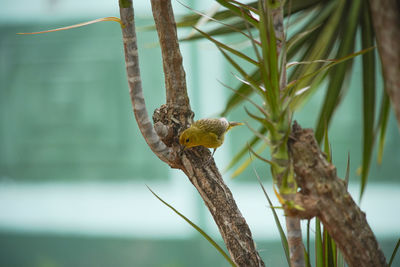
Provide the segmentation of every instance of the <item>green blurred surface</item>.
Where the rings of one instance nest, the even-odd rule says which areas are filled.
[[[124,66],[120,29],[117,23],[103,23],[72,30],[47,34],[19,36],[15,32],[28,32],[46,29],[53,26],[32,23],[15,26],[6,24],[0,27],[0,146],[0,176],[20,181],[49,180],[165,179],[168,167],[156,158],[146,145],[135,123],[129,98]],[[361,163],[361,150],[362,140],[360,61],[359,57],[355,62],[355,69],[342,104],[335,114],[329,133],[333,154],[333,161],[338,169],[339,177],[344,175],[347,163],[347,152],[351,157],[351,181],[357,180],[356,170]],[[140,31],[138,35],[141,71],[145,96],[148,106],[149,115],[164,102],[163,78],[160,52],[155,31]],[[382,167],[378,166],[374,156],[371,168],[370,180],[397,181],[396,168],[400,161],[400,135],[392,113],[388,128]],[[314,127],[324,94],[323,87],[311,98],[309,103],[299,110],[294,116],[303,127]],[[252,132],[244,126],[229,133],[227,140],[233,153],[247,144],[236,140],[249,140]],[[250,121],[240,106],[228,117],[234,120]],[[189,60],[190,68],[186,70],[189,80],[196,81],[195,71],[202,67]],[[206,49],[190,49],[191,60],[209,55]],[[224,78],[231,87],[239,82],[232,76],[232,68],[226,68]],[[202,88],[189,88],[197,98],[205,98]],[[259,161],[256,165],[260,172],[269,175],[269,168]],[[151,19],[138,19],[137,26],[153,24]],[[71,25],[77,21],[54,22],[53,27]],[[217,90],[223,92],[226,100],[232,92],[221,85]],[[240,177],[254,177],[253,172],[250,168]],[[226,42],[234,44],[239,41],[229,37]],[[196,106],[199,99],[191,99]],[[199,87],[199,83],[194,82],[193,87]],[[382,87],[381,77],[377,83]],[[258,128],[255,122],[252,127]],[[229,149],[227,145],[222,149]]]
[[[157,159],[146,145],[135,124],[127,87],[120,30],[118,23],[103,23],[72,30],[48,34],[20,36],[14,33],[36,31],[55,26],[43,25],[33,25],[4,26],[0,27],[0,125],[0,176],[18,180],[52,180],[133,179],[165,179],[166,165]],[[156,32],[142,32],[139,38],[139,43],[146,100],[150,111],[162,103],[164,91],[161,85],[163,81],[159,49],[156,47],[148,48],[156,39]],[[141,19],[139,23],[147,25],[152,22]],[[66,26],[77,22],[70,22],[59,23]]]
[[[15,267],[88,267],[92,266],[101,267],[117,266],[119,267],[128,266],[143,267],[147,266],[176,267],[229,266],[221,255],[209,244],[203,239],[167,240],[148,240],[125,238],[92,237],[39,235],[31,234],[27,235],[6,233],[0,233],[0,266]],[[257,242],[257,247],[267,266],[287,266],[280,240],[275,242]],[[380,244],[387,258],[389,258],[394,247],[396,240],[380,240]],[[400,258],[398,254],[392,266],[400,266]]]

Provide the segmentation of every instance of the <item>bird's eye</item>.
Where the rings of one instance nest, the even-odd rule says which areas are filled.
[[[189,138],[188,138],[184,141],[189,142]]]

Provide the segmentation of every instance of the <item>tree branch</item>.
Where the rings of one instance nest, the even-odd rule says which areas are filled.
[[[132,102],[138,125],[150,148],[164,161],[172,167],[182,169],[199,192],[215,221],[219,229],[233,261],[239,266],[265,266],[255,247],[250,229],[237,206],[231,192],[224,182],[212,158],[209,150],[203,147],[199,147],[183,150],[178,141],[180,131],[185,130],[192,121],[193,113],[190,108],[189,100],[187,96],[185,76],[182,64],[182,60],[177,39],[175,22],[171,5],[169,0],[152,0],[152,7],[162,51],[166,88],[167,103],[154,111],[153,118],[157,130],[162,140],[158,137],[148,118],[143,96],[139,70],[136,36],[133,17],[132,0],[120,0],[121,19],[125,26],[123,30],[125,57]]]
[[[207,160],[211,156],[209,151],[201,146],[194,151],[186,150],[182,158],[183,166],[183,170],[198,191],[212,215],[217,225],[231,257],[237,266],[265,266],[257,251],[254,242],[252,238],[252,234],[245,220],[237,206],[231,192],[223,180],[214,162],[207,164]],[[205,162],[195,164],[199,158],[206,159]]]
[[[399,1],[393,0],[387,0],[383,1],[379,0],[369,0],[377,42],[379,52],[382,64],[382,70],[384,78],[385,89],[389,97],[396,116],[399,128],[400,130],[400,81],[399,77],[400,69],[400,5]]]
[[[182,58],[179,47],[176,29],[176,25],[171,4],[171,1],[161,0],[151,0],[153,15],[159,38],[161,49],[167,56],[163,56],[163,66],[165,78],[166,92],[166,102],[168,106],[178,108],[186,108],[190,110],[189,98],[188,98],[186,85],[185,74],[182,62]]]
[[[346,188],[345,182],[336,176],[336,168],[326,160],[325,155],[321,152],[311,129],[303,129],[295,122],[293,126],[292,136],[289,142],[289,147],[294,164],[296,179],[301,191],[297,193],[294,203],[304,208],[304,212],[297,209],[286,210],[288,213],[301,218],[311,218],[315,216],[319,218],[342,252],[347,263],[351,266],[368,266],[375,267],[386,266],[385,258],[372,231],[367,222],[365,214],[359,208],[353,200]]]
[[[126,69],[128,78],[129,90],[134,113],[137,122],[140,130],[149,147],[159,158],[165,162],[170,162],[173,157],[172,154],[172,150],[163,143],[155,131],[151,122],[150,121],[146,107],[142,89],[142,85],[140,73],[137,44],[133,9],[131,1],[120,1],[120,12],[121,20],[125,27],[122,30],[124,46]]]
[[[300,219],[296,217],[285,216],[288,244],[290,256],[290,261],[291,267],[305,267],[304,250],[304,246],[302,240],[302,233]],[[281,57],[281,71],[279,79],[280,81],[280,90],[282,91],[286,89],[287,83],[287,75],[285,65],[286,67],[286,50],[281,48],[284,48],[286,40],[284,25],[284,5],[285,1],[280,0],[280,5],[276,8],[271,10],[271,11],[276,39],[277,50],[278,58]],[[295,196],[287,193],[285,196],[285,199],[289,200]],[[291,168],[289,165],[290,161],[289,160],[287,168]],[[290,117],[289,112],[286,116]]]

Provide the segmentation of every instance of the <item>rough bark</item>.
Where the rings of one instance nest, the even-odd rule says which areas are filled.
[[[221,175],[214,163],[210,164],[199,163],[201,164],[192,164],[198,162],[199,157],[206,158],[211,156],[209,151],[203,148],[194,151],[186,150],[182,158],[183,170],[189,178],[191,182],[197,189],[216,222],[231,257],[237,266],[265,266],[257,251],[249,228],[245,220],[237,206],[231,192],[224,182]]]
[[[166,104],[157,109],[153,114],[154,128],[148,119],[141,86],[139,69],[136,37],[132,4],[132,0],[120,0],[121,19],[124,25],[123,32],[126,65],[132,102],[137,123],[144,137],[152,150],[163,160],[172,167],[182,169],[199,192],[215,221],[218,227],[233,261],[237,266],[265,266],[255,247],[250,229],[237,206],[231,192],[224,182],[208,149],[202,147],[198,147],[184,150],[178,141],[179,133],[188,127],[192,120],[193,116],[187,96],[185,74],[182,64],[182,60],[177,39],[176,27],[170,0],[152,0],[152,7],[162,52],[167,98]],[[156,148],[165,146],[161,152]],[[157,138],[153,137],[155,132],[158,134]]]
[[[295,121],[289,143],[289,147],[296,175],[296,180],[301,190],[295,197],[295,204],[299,205],[304,208],[304,212],[297,209],[287,210],[287,212],[300,218],[310,218],[317,216],[321,221],[342,252],[347,263],[351,266],[369,266],[373,267],[386,266],[385,258],[371,229],[368,224],[365,214],[360,209],[353,200],[347,190],[344,180],[337,177],[335,167],[326,160],[325,155],[321,152],[311,129],[302,129]]]
[[[371,9],[373,23],[379,52],[382,64],[382,69],[384,80],[385,89],[389,97],[396,116],[399,128],[400,128],[400,81],[399,77],[400,71],[400,2],[395,0],[371,0],[369,1]]]
[[[154,129],[152,124],[149,118],[143,94],[139,65],[138,53],[134,20],[133,7],[125,7],[121,4],[120,12],[121,20],[124,26],[122,29],[123,40],[125,56],[125,61],[129,87],[129,91],[133,108],[134,114],[140,130],[151,150],[162,160],[168,163],[173,157],[171,148],[169,148],[162,142]]]
[[[291,267],[305,267],[304,251],[304,247],[302,239],[302,234],[301,227],[300,218],[294,216],[290,216],[290,214],[286,214],[285,218],[286,224],[287,234],[287,238],[290,256]]]
[[[166,104],[174,108],[183,108],[190,109],[189,99],[187,93],[185,74],[182,62],[182,57],[180,52],[176,29],[176,26],[172,8],[171,1],[151,0],[153,14],[162,51],[168,55],[162,57],[166,89]]]

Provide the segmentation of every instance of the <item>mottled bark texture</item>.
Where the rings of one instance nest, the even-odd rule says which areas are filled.
[[[191,111],[186,89],[185,73],[182,64],[182,59],[177,38],[176,27],[170,0],[151,0],[152,8],[162,52],[166,89],[166,104],[155,110],[153,117],[155,126],[149,121],[143,96],[139,70],[137,45],[132,4],[132,0],[120,0],[121,19],[125,26],[123,33],[127,74],[135,116],[139,127],[146,141],[155,154],[172,167],[181,169],[188,177],[200,194],[213,217],[220,231],[232,259],[237,266],[265,266],[255,247],[250,229],[237,206],[231,192],[224,182],[212,158],[209,150],[203,147],[198,147],[184,150],[178,141],[179,133],[191,124],[193,117],[193,112]]]
[[[265,266],[257,251],[249,228],[244,218],[238,208],[231,192],[223,180],[214,162],[208,164],[207,162],[211,155],[207,149],[201,147],[194,150],[186,150],[182,156],[183,170],[198,191],[212,215],[217,225],[231,257],[237,266]],[[203,162],[199,162],[199,158],[203,158]]]
[[[173,151],[164,144],[160,139],[154,128],[149,118],[142,90],[142,85],[140,73],[138,53],[137,43],[132,3],[128,1],[120,2],[120,12],[121,20],[124,26],[122,29],[123,40],[125,56],[125,61],[129,87],[129,91],[134,113],[138,126],[148,145],[155,154],[162,160],[168,163],[174,156],[172,155]],[[130,7],[124,7],[130,4]]]
[[[302,218],[310,218],[317,216],[321,221],[342,252],[346,261],[349,265],[354,267],[363,266],[369,266],[373,267],[386,266],[385,258],[370,227],[367,222],[365,213],[360,210],[348,192],[344,180],[337,177],[335,167],[326,160],[326,156],[321,152],[311,129],[303,129],[295,122],[293,126],[292,134],[289,141],[289,148],[294,165],[296,176],[296,180],[301,190],[295,197],[295,204],[299,205],[304,208],[304,211],[296,209],[286,210],[288,214]]]
[[[383,73],[385,89],[389,97],[400,129],[400,47],[400,1],[396,0],[370,0],[371,13],[379,52],[382,64],[382,73]]]
[[[176,26],[172,8],[170,1],[160,0],[151,0],[152,9],[160,43],[161,49],[163,53],[167,53],[168,56],[163,56],[162,60],[163,62],[163,68],[165,77],[166,93],[166,104],[175,108],[183,108],[190,109],[189,99],[187,93],[185,74],[182,61],[182,57],[180,52],[176,29]]]

